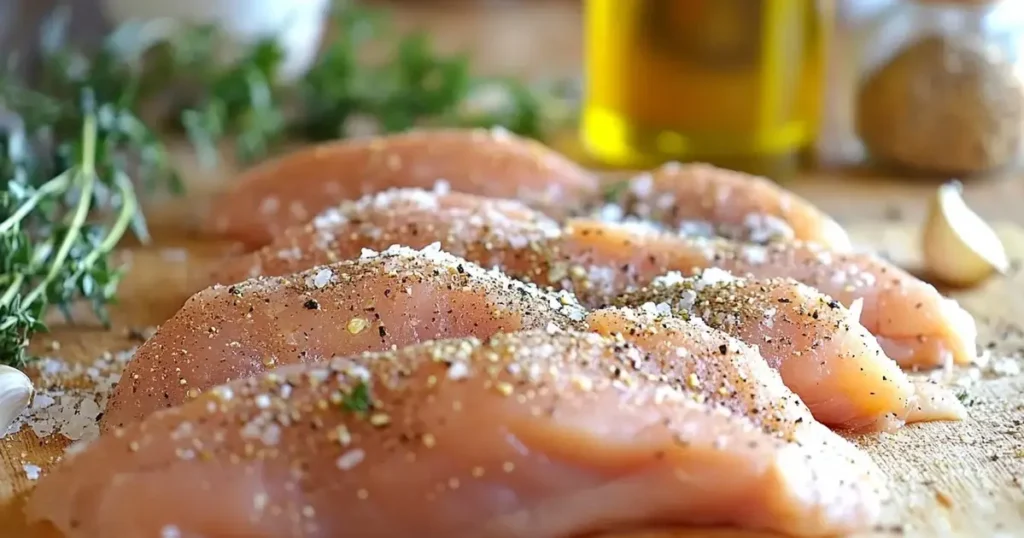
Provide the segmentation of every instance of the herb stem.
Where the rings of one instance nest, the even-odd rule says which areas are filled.
[[[83,268],[91,265],[101,257],[114,249],[129,227],[138,205],[134,190],[128,178],[122,174],[117,174],[115,180],[118,186],[122,200],[122,206],[117,218],[100,244],[84,258],[81,264]]]
[[[73,175],[73,170],[67,170],[55,178],[47,182],[33,193],[10,217],[0,224],[0,234],[6,233],[12,229],[23,219],[44,199],[48,196],[62,192],[66,190]]]
[[[92,200],[95,176],[95,168],[94,164],[96,133],[96,119],[91,115],[86,115],[83,122],[82,166],[72,174],[75,179],[72,184],[81,182],[81,190],[79,199],[65,235],[61,244],[51,263],[50,270],[34,289],[25,296],[24,303],[28,305],[32,304],[45,292],[47,287],[56,277],[64,266],[70,252],[88,216]]]
[[[5,307],[9,305],[20,289],[24,281],[24,274],[18,274],[14,276],[10,285],[2,296],[0,296],[0,307]]]

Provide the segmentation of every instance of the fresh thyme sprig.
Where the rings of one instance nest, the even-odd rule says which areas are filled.
[[[11,72],[0,74],[0,173],[5,177],[0,202],[0,362],[21,365],[28,359],[25,349],[31,334],[46,329],[43,318],[52,306],[70,320],[74,304],[86,302],[101,322],[108,323],[106,306],[113,301],[123,272],[112,264],[110,253],[129,229],[143,242],[149,237],[130,177],[139,177],[143,187],[181,186],[170,165],[167,151],[152,130],[138,117],[144,73],[124,58],[111,41],[89,56],[60,42],[59,16],[44,35],[42,71],[38,80],[31,86]]]
[[[46,328],[42,321],[48,307],[55,306],[70,318],[72,302],[81,299],[88,301],[101,321],[108,323],[106,306],[113,298],[122,272],[110,266],[109,254],[134,222],[138,233],[144,233],[137,222],[137,202],[133,186],[124,173],[114,169],[110,178],[100,179],[97,157],[101,152],[99,147],[97,118],[92,114],[84,116],[81,138],[75,155],[68,155],[75,163],[62,173],[38,186],[17,179],[8,181],[6,191],[0,197],[0,257],[3,261],[3,272],[0,278],[0,356],[4,363],[24,364],[27,339],[32,333]],[[105,186],[114,188],[109,196],[118,212],[108,228],[89,222],[96,200],[101,197]],[[8,158],[15,163],[25,154],[19,152],[8,136]]]

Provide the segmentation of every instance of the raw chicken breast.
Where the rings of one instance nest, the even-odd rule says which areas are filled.
[[[655,279],[650,286],[618,297],[613,303],[625,306],[642,306],[649,310],[668,311],[688,319],[697,319],[757,347],[769,365],[779,371],[785,384],[808,406],[816,419],[831,427],[852,430],[894,430],[909,420],[950,420],[963,418],[965,411],[954,398],[941,402],[932,402],[935,390],[919,395],[913,384],[894,361],[885,356],[877,342],[857,320],[859,313],[847,309],[838,302],[812,288],[789,279],[754,280],[737,278],[720,269],[706,269],[697,276],[686,278],[677,272]]]
[[[699,319],[682,319],[645,305],[641,308],[608,307],[591,312],[587,319],[591,331],[638,347],[644,352],[646,361],[637,366],[645,373],[663,381],[675,383],[683,390],[697,391],[697,400],[728,408],[733,412],[744,416],[768,430],[786,430],[790,424],[808,417],[809,409],[783,382],[759,353],[758,349],[709,326]]]
[[[899,367],[882,352],[876,340],[841,304],[815,290],[791,280],[751,281],[749,286],[720,270],[707,272],[708,278],[736,280],[734,285],[702,285],[702,279],[684,280],[676,273],[679,285],[652,288],[617,299],[616,304],[639,306],[648,301],[667,304],[678,314],[681,305],[697,309],[707,322],[743,340],[761,346],[763,355],[782,373],[785,383],[809,405],[816,419],[829,426],[854,430],[893,430],[902,425],[916,402],[913,387]],[[361,248],[404,242],[413,247],[438,239],[455,253],[482,264],[498,266],[512,276],[575,290],[592,304],[600,304],[610,294],[652,277],[650,273],[629,274],[609,288],[586,286],[608,272],[620,269],[619,263],[631,253],[602,252],[596,256],[580,251],[575,258],[560,255],[558,225],[549,219],[532,213],[518,202],[489,199],[455,193],[437,195],[412,188],[379,193],[324,214],[308,227],[291,229],[268,248],[228,264],[222,269],[230,275],[289,272],[298,266],[318,264],[331,256],[356,256]],[[945,408],[946,413],[918,413],[915,417],[959,419],[961,411]],[[590,263],[588,271],[568,266],[571,261]]]
[[[553,215],[561,216],[578,207],[598,191],[598,180],[586,170],[545,146],[500,130],[440,129],[421,130],[375,138],[339,141],[306,148],[262,164],[246,172],[234,182],[231,189],[217,198],[207,219],[206,228],[215,234],[239,241],[252,248],[264,246],[287,227],[306,223],[317,214],[341,202],[394,187],[431,187],[440,181],[457,191],[503,198],[516,198]]]
[[[878,340],[884,352],[904,369],[941,366],[953,362],[965,364],[975,359],[977,331],[973,317],[952,300],[943,297],[935,288],[886,261],[869,253],[835,253],[812,243],[778,243],[764,246],[743,244],[725,240],[688,237],[663,233],[637,225],[575,220],[568,223],[559,244],[560,255],[574,264],[571,274],[578,277],[573,289],[588,288],[605,294],[647,284],[657,276],[672,271],[692,274],[704,268],[717,267],[739,276],[751,276],[758,279],[790,278],[817,289],[848,307],[859,299],[863,301],[859,320]]]
[[[698,163],[690,164],[669,163],[657,169],[632,178],[610,202],[623,210],[604,208],[602,214],[615,213],[655,222],[686,235],[722,236],[733,239],[756,242],[800,240],[818,243],[838,252],[851,249],[850,239],[841,226],[806,200],[788,191],[769,179]]]
[[[392,189],[347,202],[324,212],[307,225],[287,229],[271,244],[255,252],[227,259],[214,269],[213,276],[198,274],[197,288],[216,283],[229,284],[253,277],[286,275],[318,265],[358,257],[363,248],[381,250],[395,244],[419,249],[439,240],[446,251],[488,268],[499,267],[520,277],[540,268],[547,260],[531,254],[532,250],[559,236],[561,231],[557,222],[517,201],[476,196],[462,193],[416,189]]]
[[[367,252],[361,259],[318,267],[287,277],[255,279],[227,287],[217,285],[195,295],[139,349],[127,367],[110,400],[101,425],[106,430],[135,421],[157,409],[174,406],[204,390],[233,379],[250,376],[282,364],[318,361],[331,355],[386,350],[430,339],[469,336],[485,338],[498,332],[553,326],[568,328],[580,323],[586,314],[569,292],[549,293],[442,252],[435,246],[419,251],[396,247],[381,253]]]
[[[101,438],[40,482],[26,508],[30,519],[48,521],[73,538],[176,536],[409,538],[415,536],[457,538],[567,538],[605,531],[642,529],[662,525],[725,525],[782,532],[797,536],[828,536],[870,527],[877,519],[886,492],[876,467],[863,453],[808,417],[761,419],[773,412],[754,403],[784,395],[785,389],[767,366],[748,370],[768,379],[736,386],[731,409],[705,401],[718,387],[691,388],[657,366],[675,361],[651,358],[630,344],[589,333],[565,333],[551,329],[496,336],[483,344],[473,339],[422,344],[401,350],[288,367],[211,390],[179,408],[155,413],[142,422]],[[737,374],[757,353],[735,352]],[[677,355],[672,343],[661,347],[652,333],[648,343]],[[693,358],[694,362],[718,363],[719,356]]]
[[[616,224],[587,220],[572,220],[561,230],[548,218],[515,202],[490,200],[474,196],[408,190],[383,193],[326,213],[309,225],[288,230],[280,240],[261,251],[226,262],[213,280],[228,283],[257,274],[286,274],[338,259],[354,256],[363,248],[383,249],[397,242],[417,247],[439,240],[445,250],[487,266],[496,265],[517,278],[573,291],[585,305],[599,306],[628,290],[649,284],[654,278],[673,270],[688,274],[713,266],[760,279],[788,277],[817,289],[849,307],[858,299],[864,300],[860,321],[877,338],[886,354],[905,368],[940,366],[948,362],[969,363],[975,356],[976,331],[973,318],[953,301],[942,297],[936,289],[878,257],[864,253],[836,254],[810,243],[781,243],[764,246],[664,233],[638,223]]]

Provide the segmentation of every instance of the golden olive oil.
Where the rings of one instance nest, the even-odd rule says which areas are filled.
[[[591,156],[611,166],[648,167],[668,160],[703,161],[775,176],[795,162],[795,157],[814,140],[819,120],[824,82],[826,47],[832,16],[832,2],[824,0],[586,0],[586,93],[582,121],[582,143]]]

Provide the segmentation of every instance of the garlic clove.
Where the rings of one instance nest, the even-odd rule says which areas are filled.
[[[0,434],[4,433],[18,416],[30,405],[35,392],[31,380],[20,370],[0,364]]]
[[[962,188],[959,182],[949,182],[940,187],[931,203],[923,234],[923,251],[925,264],[930,273],[945,283],[956,286],[968,287],[977,284],[996,272],[1005,273],[1009,266],[1009,261],[1003,244],[993,229],[966,204],[962,196]]]

